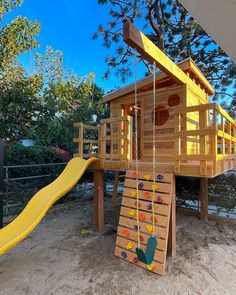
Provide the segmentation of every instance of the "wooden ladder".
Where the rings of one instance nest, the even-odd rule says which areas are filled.
[[[136,212],[136,196],[134,196],[136,181],[136,177],[132,171],[128,170],[126,173],[124,188],[120,213],[119,223],[116,242],[115,255],[121,258],[146,269],[148,266],[138,261],[135,250],[137,246],[137,235]],[[168,242],[169,226],[171,215],[171,202],[175,190],[174,185],[174,174],[156,173],[156,182],[158,188],[155,194],[155,217],[156,227],[155,225],[156,236],[158,241],[154,259],[154,267],[151,271],[162,276],[165,274],[165,268]],[[142,187],[139,191],[139,209],[141,237],[141,247],[144,251],[148,238],[153,234],[148,231],[147,225],[152,225],[152,187],[153,183],[152,172],[148,172],[140,171],[138,174],[139,184],[142,183]]]

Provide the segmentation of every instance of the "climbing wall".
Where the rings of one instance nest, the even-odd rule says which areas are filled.
[[[126,175],[122,200],[119,223],[116,242],[115,255],[121,258],[155,273],[163,276],[165,272],[165,268],[167,249],[169,226],[172,194],[173,190],[173,174],[164,174],[160,173],[155,175],[156,179],[157,189],[155,195],[155,228],[156,236],[158,241],[153,264],[152,269],[148,269],[147,265],[140,262],[137,258],[135,250],[137,246],[137,234],[136,211],[136,191],[135,187],[136,183],[136,173],[133,171],[126,171]],[[139,210],[140,228],[141,234],[140,238],[141,242],[141,248],[145,251],[146,244],[148,239],[152,233],[152,190],[153,180],[152,173],[148,172],[139,171],[138,175],[139,183]]]

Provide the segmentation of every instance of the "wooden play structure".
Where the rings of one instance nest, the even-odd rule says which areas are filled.
[[[116,245],[115,255],[161,275],[165,274],[165,264],[168,247],[170,255],[175,255],[176,247],[175,185],[175,175],[196,177],[200,178],[201,221],[206,221],[208,213],[207,184],[207,178],[212,178],[236,166],[236,123],[218,104],[209,102],[209,96],[214,94],[213,88],[191,59],[187,59],[176,65],[145,36],[130,23],[124,23],[124,41],[142,55],[151,65],[155,64],[160,70],[154,77],[147,77],[133,84],[108,94],[104,98],[104,102],[110,105],[110,118],[102,119],[99,126],[90,126],[80,123],[74,125],[78,130],[78,137],[74,139],[78,144],[78,152],[75,156],[83,158],[97,157],[99,161],[93,163],[95,190],[95,225],[98,230],[103,228],[103,170],[126,171],[124,187]],[[141,262],[137,257],[135,250],[138,239],[144,250],[151,232],[157,237],[157,244],[153,262],[151,266]],[[88,130],[98,134],[92,140],[86,137]],[[155,92],[154,109],[152,99],[154,90]],[[135,118],[138,128],[134,132]],[[156,156],[153,167],[153,150]],[[136,95],[137,103],[133,102]],[[153,140],[153,125],[155,135]],[[153,180],[156,186],[153,190]],[[152,226],[155,222],[155,231]]]

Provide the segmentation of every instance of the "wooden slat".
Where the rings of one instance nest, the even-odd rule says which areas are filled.
[[[167,204],[167,206],[170,202],[170,195],[168,194],[159,193],[155,193],[155,199],[156,201],[158,197],[161,198],[162,204]],[[132,197],[131,193],[131,189],[129,188],[124,187],[123,191],[123,195],[128,197]],[[144,195],[145,191],[141,191],[143,192],[140,192],[139,197],[140,200],[146,200],[145,196]]]
[[[119,223],[121,225],[127,227],[131,229],[134,229],[134,226],[136,226],[136,220],[131,219],[126,217],[120,216]],[[156,227],[155,229],[155,233],[158,238],[162,238],[165,239],[167,235],[167,229],[165,228],[160,227]],[[150,233],[147,229],[146,227],[148,223],[140,222],[140,228],[141,232],[145,233],[150,235]]]
[[[132,263],[133,263],[134,258],[138,257],[133,253],[132,252],[127,250],[125,251],[127,254],[127,258],[123,258],[121,254],[121,253],[125,250],[119,247],[116,247],[115,250],[115,255],[123,259]],[[165,270],[165,265],[157,262],[154,262],[155,267],[154,268],[151,272],[158,274],[162,276],[164,276]],[[140,262],[139,261],[136,265],[141,267],[147,269],[147,266],[144,264]]]
[[[157,220],[156,225],[164,227],[167,227],[168,222],[168,218],[166,217],[155,214],[156,222]],[[120,215],[126,217],[131,218],[135,220],[136,220],[136,216],[132,216],[132,218],[129,214],[130,210],[132,210],[132,209],[122,206],[120,211]],[[144,222],[152,222],[152,213],[147,213],[147,212],[140,209],[139,212],[140,214],[144,214],[145,215],[145,219]],[[123,202],[123,197],[122,200]],[[136,207],[131,207],[134,208]]]
[[[157,192],[170,193],[171,188],[169,184],[165,183],[157,183],[158,187]],[[144,190],[148,190],[152,191],[152,187],[153,183],[149,181],[148,181],[143,180],[139,181],[139,185],[141,182],[143,185],[142,189],[140,189],[141,191]],[[136,186],[136,181],[135,179],[131,179],[127,178],[126,177],[124,186],[126,187],[135,188]]]
[[[155,176],[160,175],[164,178],[161,180],[157,180],[157,182],[172,182],[173,180],[173,174],[161,173],[156,173]],[[149,172],[145,171],[139,171],[138,174],[139,179],[143,179],[144,181],[144,175],[150,175],[150,180],[153,180],[153,174]],[[127,178],[136,178],[133,174],[134,171],[131,170],[127,170],[126,175]]]
[[[154,206],[155,210],[155,213],[160,215],[167,216],[169,212],[169,206],[167,205],[155,204]],[[123,196],[122,201],[122,206],[128,207],[131,208],[136,208],[136,198],[131,198]],[[150,205],[151,201],[145,201],[139,200],[140,207],[140,211],[141,210],[148,212],[152,212],[152,210],[151,209],[147,209],[148,205]]]

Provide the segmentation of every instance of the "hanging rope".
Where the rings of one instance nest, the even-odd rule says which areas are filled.
[[[134,55],[134,94],[135,114],[135,162],[136,182],[136,213],[137,233],[137,242],[139,250],[141,246],[140,243],[140,231],[139,212],[139,189],[138,170],[139,170],[138,163],[138,104],[137,85],[137,57],[135,53]]]
[[[154,61],[153,66],[153,178],[152,203],[152,226],[153,232],[152,234],[154,238],[155,232],[155,214],[154,201],[155,197],[156,185],[155,178],[156,180],[155,173],[156,155],[156,143],[155,132],[156,126],[155,128],[156,115],[155,111],[156,101],[156,88],[155,83],[156,65]]]

